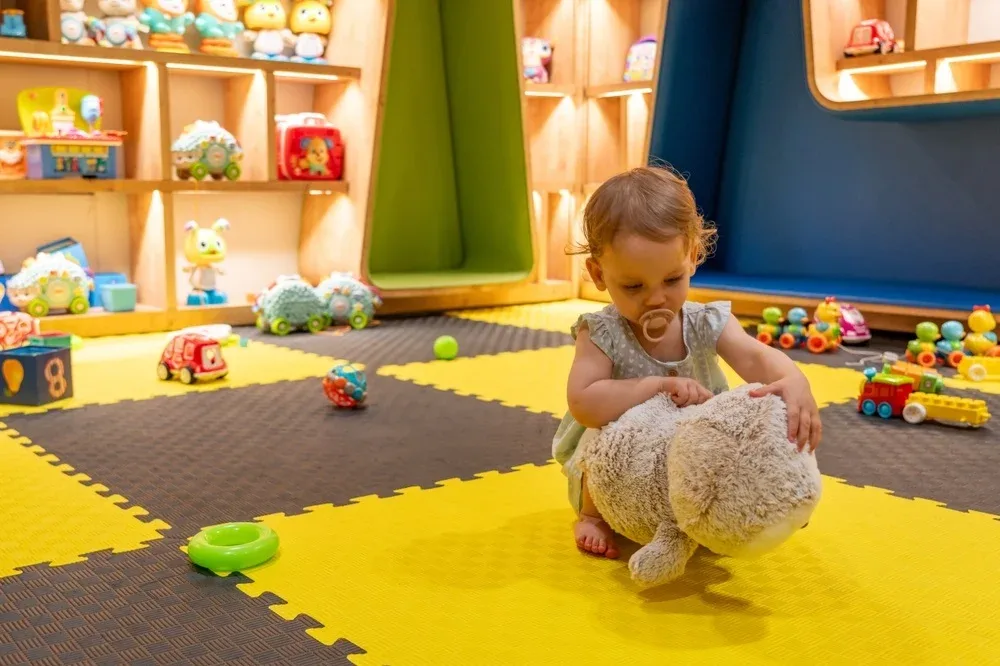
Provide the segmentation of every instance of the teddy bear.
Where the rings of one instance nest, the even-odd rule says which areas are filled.
[[[748,392],[760,384],[750,384],[719,394],[702,404],[680,409],[663,394],[637,406],[600,430],[587,430],[580,442],[578,454],[593,503],[614,531],[643,546],[630,557],[628,565],[632,579],[642,587],[661,585],[681,577],[690,558],[700,545],[721,556],[754,557],[776,548],[807,524],[821,497],[821,478],[814,453],[799,449],[788,441],[786,407],[778,396],[751,397]]]

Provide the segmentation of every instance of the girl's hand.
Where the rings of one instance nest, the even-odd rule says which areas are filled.
[[[817,406],[808,382],[804,375],[799,373],[750,391],[750,397],[760,397],[771,394],[781,397],[786,404],[788,415],[788,438],[800,451],[808,444],[811,452],[818,447],[822,438],[822,425]]]
[[[660,379],[660,392],[667,394],[679,408],[703,403],[712,398],[713,394],[695,380],[681,377],[669,377]]]

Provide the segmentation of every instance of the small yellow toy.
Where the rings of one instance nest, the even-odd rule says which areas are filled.
[[[1000,382],[1000,356],[966,356],[959,364],[957,369],[959,374],[973,382],[992,381]]]
[[[253,52],[250,57],[257,59],[287,61],[288,57],[284,55],[284,49],[293,36],[287,27],[288,19],[284,4],[281,0],[253,0],[245,10],[243,20],[246,29],[243,33],[244,39],[252,43]]]
[[[294,36],[292,40],[294,48],[294,54],[290,59],[295,62],[325,64],[325,52],[332,26],[332,16],[329,8],[332,3],[328,0],[296,0],[289,19],[289,26]]]
[[[221,218],[213,223],[211,227],[200,227],[196,221],[192,220],[186,223],[185,228],[184,255],[191,265],[185,267],[183,271],[192,273],[189,280],[192,290],[187,299],[187,304],[192,306],[224,304],[228,302],[227,294],[217,289],[216,278],[224,273],[219,265],[226,257],[227,247],[221,233],[230,229],[228,220]]]
[[[968,320],[970,332],[964,339],[965,350],[972,356],[1000,356],[1000,348],[995,331],[997,322],[988,305],[974,306]]]

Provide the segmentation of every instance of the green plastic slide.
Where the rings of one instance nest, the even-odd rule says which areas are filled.
[[[380,143],[375,172],[369,269],[372,281],[383,290],[424,289],[518,282],[530,273],[533,263],[532,241],[513,10],[512,0],[398,0],[394,5]]]

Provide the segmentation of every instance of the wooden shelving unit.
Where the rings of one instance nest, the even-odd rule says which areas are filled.
[[[246,295],[257,291],[279,274],[297,272],[315,282],[333,270],[359,270],[371,168],[388,0],[339,0],[334,6],[334,30],[327,53],[328,66],[234,58],[58,44],[58,2],[38,3],[28,21],[33,38],[46,26],[55,39],[0,39],[0,73],[7,93],[0,109],[0,130],[19,130],[14,100],[19,89],[48,85],[90,89],[105,100],[104,128],[126,130],[120,180],[0,181],[0,199],[5,219],[34,221],[7,226],[2,258],[11,272],[43,242],[69,235],[83,243],[93,270],[123,272],[138,286],[140,306],[132,313],[105,313],[98,307],[83,315],[60,315],[43,318],[42,328],[89,336],[154,331],[204,323],[246,324],[253,321]],[[304,111],[321,112],[340,128],[346,144],[345,178],[338,182],[278,181],[274,115]],[[244,150],[243,173],[238,181],[181,181],[173,174],[169,148],[183,126],[196,119],[217,120],[236,135]],[[183,272],[183,224],[191,218],[205,225],[221,215],[230,220],[229,251],[220,285],[231,301],[225,306],[186,307],[187,274]]]
[[[1000,3],[969,0],[803,0],[803,7],[808,77],[811,91],[820,104],[831,111],[892,119],[917,118],[1000,112],[1000,51]],[[843,49],[855,25],[868,18],[886,19],[905,46],[902,52],[845,57]]]
[[[530,158],[536,237],[539,241],[537,264],[539,273],[547,279],[572,282],[574,294],[588,278],[579,258],[567,256],[565,249],[577,240],[580,218],[586,199],[607,177],[647,162],[652,100],[657,76],[649,81],[624,82],[622,76],[628,47],[644,35],[654,35],[661,41],[666,18],[667,0],[515,0],[520,3],[519,35],[547,38],[555,45],[549,84],[525,84],[525,132]]]

